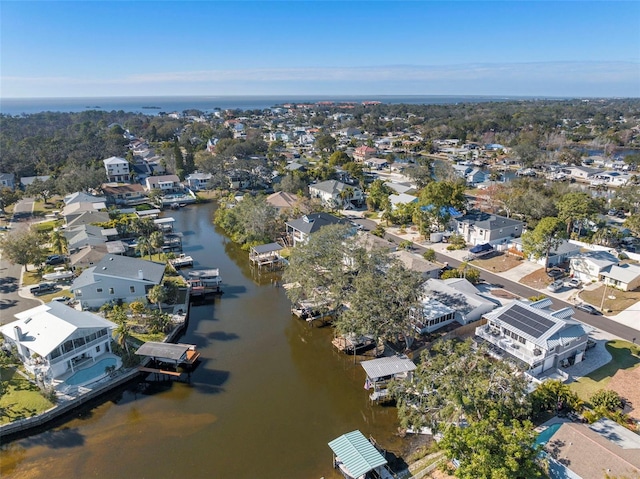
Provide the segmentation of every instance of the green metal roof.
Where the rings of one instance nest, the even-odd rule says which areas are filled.
[[[371,443],[363,435],[358,429],[339,437],[328,443],[329,446],[345,467],[353,478],[357,478],[378,467],[387,464],[386,460]]]

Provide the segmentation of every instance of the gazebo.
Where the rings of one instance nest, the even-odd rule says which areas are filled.
[[[279,253],[283,248],[279,243],[270,243],[268,244],[259,245],[251,247],[250,251],[249,258],[252,263],[260,268],[263,266],[267,266],[271,268],[279,266],[283,262],[284,258]]]

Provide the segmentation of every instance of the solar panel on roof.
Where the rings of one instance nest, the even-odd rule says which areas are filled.
[[[514,304],[512,307],[502,313],[499,317],[500,320],[510,325],[528,335],[535,338],[539,338],[549,330],[555,323],[550,320],[524,308],[520,305]]]

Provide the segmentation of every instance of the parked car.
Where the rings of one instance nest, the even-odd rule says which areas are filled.
[[[48,265],[52,265],[61,264],[65,262],[65,260],[64,256],[55,254],[56,255],[49,255],[46,260],[45,263]]]
[[[41,283],[36,286],[30,288],[30,293],[36,296],[42,295],[53,292],[56,288],[56,287],[54,283]]]
[[[548,277],[556,279],[559,278],[565,274],[564,270],[563,270],[559,268],[551,268],[547,273]]]
[[[549,285],[548,284],[547,289],[552,292],[556,292],[560,290],[564,285],[564,282],[561,280],[556,280]]]
[[[608,210],[607,214],[611,216],[615,216],[617,214],[617,210],[615,209],[612,209]]]
[[[588,304],[584,303],[579,303],[574,306],[576,310],[577,309],[586,312],[593,315],[597,315],[601,314],[596,308]]]
[[[577,288],[581,285],[581,281],[576,278],[572,278],[567,284],[568,287],[573,288]]]

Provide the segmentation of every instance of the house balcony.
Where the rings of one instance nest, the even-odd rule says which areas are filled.
[[[476,335],[504,353],[505,353],[530,365],[541,361],[544,357],[544,351],[537,349],[532,352],[523,345],[504,335],[499,331],[487,325],[476,328]]]

